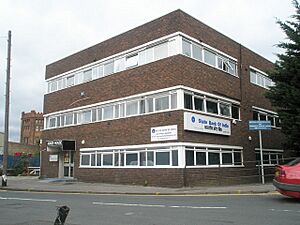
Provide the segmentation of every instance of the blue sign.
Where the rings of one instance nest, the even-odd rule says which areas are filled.
[[[249,130],[271,130],[271,121],[265,121],[251,120],[253,121],[249,121]]]

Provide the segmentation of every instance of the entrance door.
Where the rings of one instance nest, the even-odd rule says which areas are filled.
[[[72,178],[74,176],[73,172],[74,174],[74,151],[65,151],[64,154],[64,177],[68,178]]]

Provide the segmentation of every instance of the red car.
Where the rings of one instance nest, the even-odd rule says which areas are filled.
[[[275,177],[273,181],[273,185],[277,188],[277,191],[284,195],[295,198],[300,198],[300,158],[298,158],[284,165],[277,165],[275,169]]]

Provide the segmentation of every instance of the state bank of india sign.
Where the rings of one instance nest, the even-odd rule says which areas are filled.
[[[184,112],[184,130],[188,130],[192,131],[208,133],[223,135],[231,135],[231,121],[213,117],[192,113],[186,112]]]

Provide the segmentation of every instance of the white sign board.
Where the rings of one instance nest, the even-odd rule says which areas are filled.
[[[231,122],[230,120],[226,120],[214,117],[206,116],[198,114],[186,112],[184,112],[184,130],[188,130],[193,131],[208,133],[223,135],[231,135]]]
[[[58,155],[49,155],[49,162],[57,162],[58,160]]]
[[[177,125],[170,125],[170,126],[152,127],[150,131],[151,133],[151,142],[159,141],[176,140],[178,139],[178,132]]]

